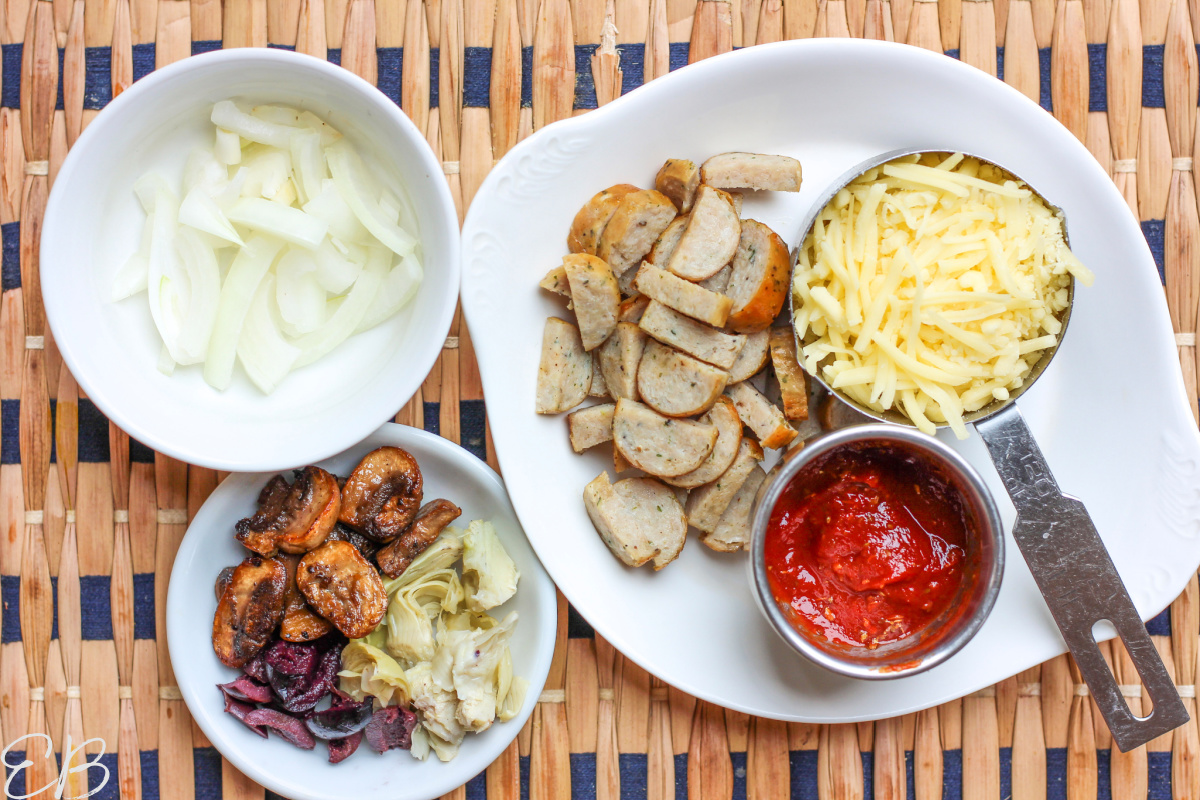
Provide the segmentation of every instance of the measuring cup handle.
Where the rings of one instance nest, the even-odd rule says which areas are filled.
[[[1125,752],[1189,721],[1189,715],[1082,501],[1062,493],[1016,404],[1011,404],[993,416],[975,423],[1018,514],[1012,534],[1120,750]],[[1093,626],[1103,619],[1113,623],[1154,705],[1148,717],[1134,717],[1094,639]]]

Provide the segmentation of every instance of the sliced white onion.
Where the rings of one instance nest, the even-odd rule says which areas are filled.
[[[365,258],[365,251],[360,259],[353,259],[336,248],[337,240],[328,237],[314,252],[317,268],[315,279],[321,287],[333,295],[341,295],[354,283],[361,271]]]
[[[320,193],[323,180],[328,176],[319,133],[308,128],[292,132],[289,142],[289,151],[298,195],[303,205]]]
[[[325,355],[354,333],[371,305],[388,268],[390,253],[381,247],[372,251],[362,272],[341,304],[325,323],[312,332],[296,339],[294,344],[301,349],[301,355],[294,366],[299,367],[309,364]]]
[[[179,285],[182,281],[174,241],[178,226],[177,220],[179,205],[178,199],[160,175],[152,173],[139,191],[137,183],[134,188],[146,206],[148,197],[152,213],[151,231],[148,256],[147,285],[151,315],[157,329],[172,358],[178,363],[183,359],[176,343],[181,320],[173,300],[186,288]]]
[[[244,167],[239,167],[232,178],[212,197],[214,201],[223,214],[227,214],[232,205],[240,198],[248,173]]]
[[[414,236],[386,218],[374,193],[369,190],[357,156],[344,140],[326,148],[326,158],[334,181],[342,197],[362,223],[379,241],[399,256],[406,256],[414,250],[416,243]]]
[[[237,343],[237,357],[253,383],[265,394],[270,394],[289,372],[299,356],[301,351],[286,340],[276,326],[270,308],[270,298],[276,290],[274,278],[268,273],[263,278],[255,292]]]
[[[252,108],[250,114],[257,118],[274,124],[292,127],[299,127],[303,125],[299,118],[299,113],[296,109],[280,106],[263,104]]]
[[[216,389],[224,391],[231,382],[237,345],[246,316],[257,289],[283,247],[283,241],[273,237],[254,235],[248,239],[231,264],[221,289],[216,321],[204,365],[204,379]]]
[[[338,130],[310,111],[305,110],[300,112],[299,120],[305,125],[320,134],[322,147],[327,147],[342,139],[342,135]]]
[[[216,130],[214,150],[214,155],[219,162],[226,165],[235,165],[241,162],[241,137],[236,133],[218,127]]]
[[[301,210],[285,206],[260,198],[248,198],[244,197],[233,204],[227,215],[230,221],[309,249],[315,249],[325,236],[328,224],[309,215]]]
[[[152,213],[143,227],[138,248],[119,269],[114,279],[111,298],[114,301],[119,301],[146,290],[148,280],[150,243],[153,230]]]
[[[182,227],[177,235],[175,244],[189,283],[189,293],[187,309],[178,338],[178,351],[188,360],[178,362],[185,364],[199,363],[204,360],[216,320],[221,287],[221,278],[216,253],[203,235],[189,228]]]
[[[156,365],[158,371],[167,376],[171,376],[175,371],[176,363],[171,356],[168,348],[164,343],[160,348],[159,356]]]
[[[183,191],[185,195],[196,187],[201,187],[210,195],[216,193],[228,180],[228,168],[218,161],[212,152],[198,147],[190,154],[184,169]]]
[[[415,253],[405,257],[388,271],[370,307],[354,332],[359,333],[374,327],[392,317],[411,301],[416,294],[423,277],[423,269]]]
[[[223,100],[215,104],[210,118],[213,124],[250,141],[279,148],[286,148],[290,131],[288,127],[265,121],[243,111],[232,100]]]
[[[179,209],[179,221],[183,224],[241,246],[243,241],[215,200],[200,186],[195,186],[187,194]]]
[[[277,278],[275,289],[275,302],[287,333],[296,336],[311,332],[326,321],[326,292],[316,280],[317,264],[311,252],[299,249],[293,249],[284,254],[276,265],[275,271]]]
[[[322,182],[321,191],[303,206],[303,210],[310,215],[327,223],[330,236],[335,237],[345,243],[351,242],[361,244],[371,243],[372,235],[363,225],[342,197],[332,180],[327,179]]]
[[[243,166],[246,171],[246,179],[242,189],[242,196],[273,198],[290,178],[291,172],[291,164],[290,155],[285,151],[270,148],[260,145],[252,145],[247,151],[243,160]]]

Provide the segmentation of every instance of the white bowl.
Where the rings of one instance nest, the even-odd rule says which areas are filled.
[[[511,610],[520,615],[511,643],[514,672],[531,683],[519,716],[507,722],[497,722],[481,734],[468,734],[457,757],[444,764],[433,755],[423,763],[402,752],[377,753],[364,743],[344,764],[329,765],[324,746],[303,752],[275,735],[263,740],[223,710],[225,702],[215,684],[232,681],[239,673],[218,662],[211,645],[215,577],[223,567],[237,564],[249,553],[233,538],[233,523],[256,510],[256,497],[270,474],[238,474],[224,481],[198,511],[176,554],[167,595],[166,621],[169,652],[178,685],[192,715],[213,745],[242,772],[267,788],[293,800],[424,800],[442,795],[472,778],[499,756],[515,738],[533,710],[548,674],[555,645],[557,612],[555,588],[524,536],[499,476],[475,456],[441,437],[408,427],[388,423],[364,441],[318,465],[345,476],[367,452],[381,445],[400,446],[415,456],[423,473],[425,498],[445,497],[464,509],[456,525],[476,519],[490,519],[521,574],[517,593],[509,602],[489,612],[500,619]]]
[[[314,462],[368,436],[412,396],[434,363],[452,321],[459,287],[459,234],[455,209],[440,165],[421,133],[389,98],[353,73],[315,58],[275,49],[246,48],[201,54],[153,72],[114,99],[83,132],[63,164],[48,201],[41,240],[41,282],[48,322],[66,363],[85,392],[109,418],[142,443],[186,462],[229,471],[273,470]],[[135,180],[149,169],[159,169],[171,180],[179,179],[190,150],[211,143],[210,111],[214,102],[231,98],[306,107],[338,128],[357,147],[367,165],[386,186],[409,197],[416,211],[426,274],[416,297],[399,315],[374,329],[352,337],[323,359],[290,374],[272,395],[263,395],[236,366],[233,385],[221,393],[204,382],[200,365],[178,368],[169,378],[155,368],[160,346],[144,293],[116,303],[109,300],[113,275],[137,246],[144,217],[131,188]]]

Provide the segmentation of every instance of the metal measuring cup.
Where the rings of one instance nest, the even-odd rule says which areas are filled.
[[[1009,398],[964,415],[965,422],[974,424],[1017,511],[1013,536],[1084,679],[1120,750],[1126,752],[1186,723],[1190,717],[1083,503],[1060,489],[1015,401],[1035,383],[1053,358],[1067,329],[1073,303],[1074,281],[1072,277],[1057,345],[1043,351],[1021,387],[1010,391]],[[1116,629],[1154,705],[1148,717],[1137,717],[1131,712],[1093,634],[1093,625],[1107,619]],[[868,170],[909,154],[950,153],[944,150],[906,149],[879,154],[856,165],[836,180],[812,210],[801,229],[804,233],[792,259],[792,280],[798,255],[819,214],[841,189]],[[827,384],[820,374],[810,375],[828,393],[867,418],[915,427],[900,411],[879,412],[862,405]],[[1025,181],[1021,181],[1062,219],[1066,238],[1066,215]],[[789,308],[795,336],[794,293],[789,282]],[[987,159],[963,153],[995,166],[1018,181],[1019,176]],[[797,341],[798,353],[805,342]]]

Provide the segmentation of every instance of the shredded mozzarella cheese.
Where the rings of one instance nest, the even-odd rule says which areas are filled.
[[[947,423],[961,440],[967,436],[963,416],[1007,397],[1024,382],[1043,351],[1057,345],[1072,275],[1087,287],[1094,275],[1072,254],[1066,242],[1062,218],[1024,184],[993,165],[961,154],[911,155],[869,170],[840,191],[820,213],[799,253],[793,285],[795,317],[805,368],[864,406],[881,412],[897,408],[927,434]]]

